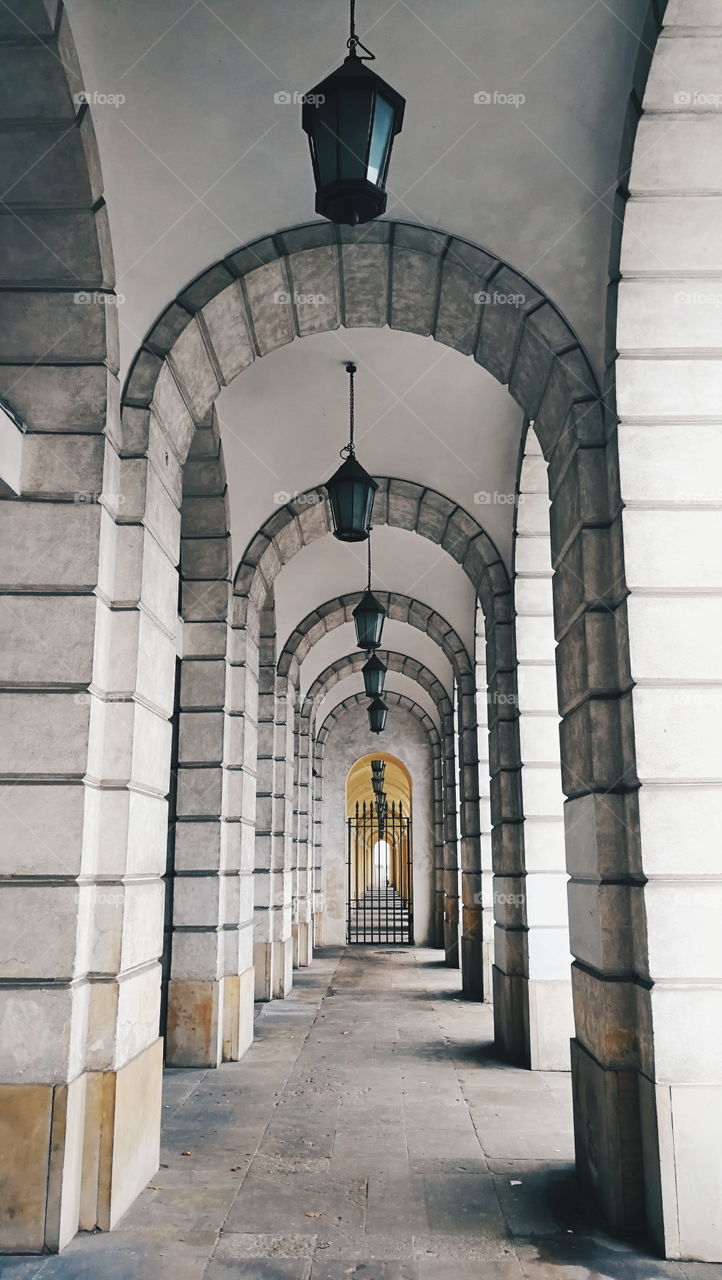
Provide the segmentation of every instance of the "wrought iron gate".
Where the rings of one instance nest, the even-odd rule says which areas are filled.
[[[376,803],[356,804],[354,816],[348,819],[347,943],[413,943],[413,895],[411,821],[404,813],[402,803],[381,809]]]

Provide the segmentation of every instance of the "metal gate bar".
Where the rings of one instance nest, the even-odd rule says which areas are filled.
[[[364,802],[355,806],[355,813],[348,821],[347,906],[347,940],[348,944],[413,943],[413,861],[410,818],[403,813],[403,803],[388,805]]]

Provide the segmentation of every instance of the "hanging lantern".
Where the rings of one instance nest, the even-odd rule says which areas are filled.
[[[383,792],[383,788],[384,784],[383,779],[379,777],[374,777],[372,780],[372,785],[374,793],[377,798]]]
[[[368,651],[372,651],[380,647],[384,621],[387,615],[386,611],[370,590],[366,590],[353,612],[356,627],[358,647]]]
[[[362,667],[365,691],[370,698],[380,696],[383,692],[387,669],[383,663],[374,653]]]
[[[349,443],[341,452],[344,462],[325,486],[327,491],[331,509],[334,536],[340,540],[353,542],[365,540],[369,534],[374,495],[378,487],[377,482],[366,472],[355,456],[354,439],[354,378],[356,366],[350,363],[345,366],[349,377]]]
[[[384,621],[387,615],[387,611],[376,598],[371,591],[371,542],[369,529],[368,548],[368,578],[367,587],[353,613],[356,630],[358,648],[368,651],[372,651],[380,647]]]
[[[379,698],[374,698],[368,708],[369,725],[372,732],[377,733],[381,733],[384,729],[386,721],[388,709],[385,703]]]
[[[302,127],[309,139],[316,191],[315,211],[335,223],[355,226],[381,216],[386,209],[387,197],[385,188],[393,140],[402,127],[405,99],[365,65],[375,57],[360,41],[355,31],[355,0],[351,0],[350,36],[347,42],[348,54],[343,64],[305,95],[302,108]]]

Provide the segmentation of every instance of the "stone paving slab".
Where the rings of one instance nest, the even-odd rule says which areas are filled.
[[[506,1066],[494,1056],[490,1007],[459,1000],[459,974],[439,963],[438,953],[418,950],[381,956],[374,948],[337,949],[323,951],[311,967],[295,974],[294,993],[285,1001],[262,1005],[256,1020],[256,1040],[243,1061],[211,1071],[176,1070],[165,1073],[162,1166],[115,1232],[79,1235],[60,1256],[0,1258],[0,1280],[335,1280],[722,1280],[722,1266],[661,1262],[604,1234],[574,1180],[569,1076],[564,1073],[533,1073]]]

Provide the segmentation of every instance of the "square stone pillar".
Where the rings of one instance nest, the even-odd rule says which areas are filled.
[[[519,714],[524,822],[525,881],[528,971],[527,987],[529,1040],[528,1061],[533,1070],[569,1070],[569,1043],[574,1033],[564,831],[564,797],[562,793],[554,627],[547,467],[531,423],[527,431],[520,473],[515,532],[515,592]]]

